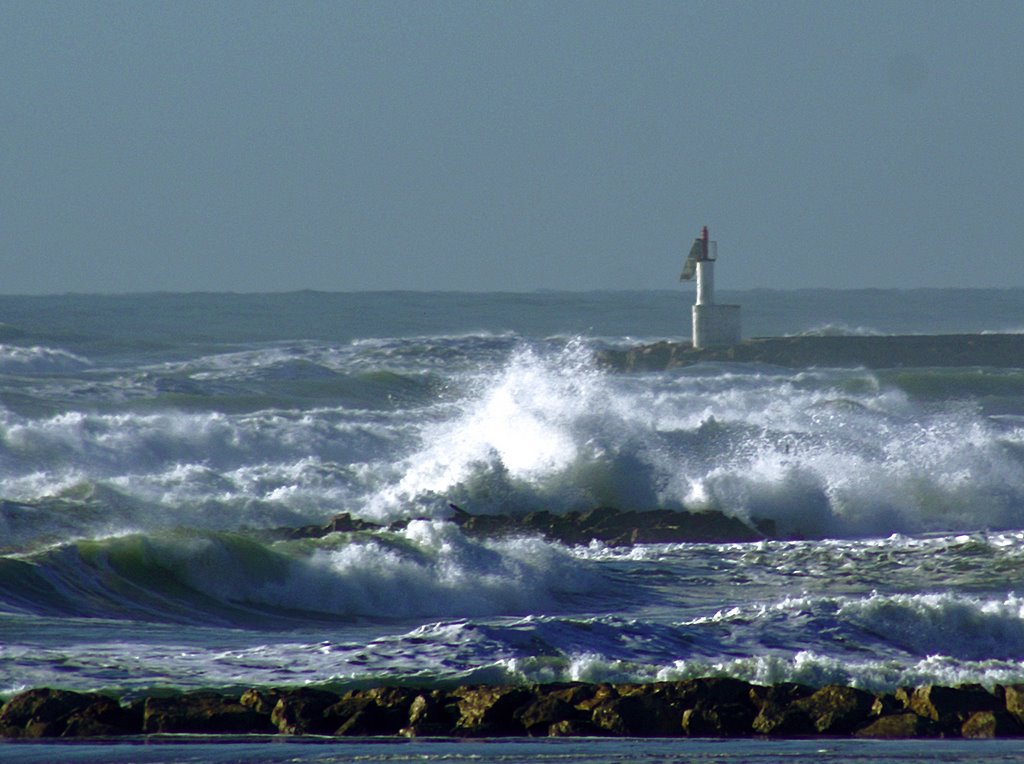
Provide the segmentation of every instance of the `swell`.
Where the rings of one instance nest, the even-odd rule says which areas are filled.
[[[182,530],[75,541],[23,556],[0,557],[0,601],[7,612],[45,616],[62,616],[270,628],[291,628],[312,623],[350,623],[363,618],[383,622],[433,617],[527,613],[545,609],[577,609],[599,593],[601,580],[592,563],[575,559],[556,545],[534,538],[499,540],[469,540],[449,524],[416,521],[402,531],[336,535],[320,540],[270,542],[242,534]]]

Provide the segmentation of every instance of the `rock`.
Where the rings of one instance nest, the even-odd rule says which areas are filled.
[[[964,722],[961,728],[961,735],[965,738],[979,738],[1016,737],[1024,734],[1024,729],[1018,720],[1005,711],[979,711],[970,715]]]
[[[507,535],[520,529],[520,524],[510,515],[479,515],[471,514],[451,503],[453,511],[452,521],[467,535],[478,537],[483,536],[498,536]]]
[[[1003,701],[1005,710],[1012,716],[1020,722],[1024,724],[1024,684],[1005,685],[1002,689],[1004,699]]]
[[[871,716],[881,716],[899,713],[907,708],[906,703],[898,701],[894,694],[884,693],[875,696],[870,712]]]
[[[753,686],[746,682],[732,678],[718,677],[709,677],[666,684],[659,689],[655,684],[655,694],[663,693],[674,709],[683,711],[677,717],[678,728],[688,736],[712,737],[743,736],[752,734],[752,723],[758,711],[752,697]]]
[[[243,693],[239,701],[241,705],[252,708],[259,713],[268,715],[272,714],[274,708],[282,696],[283,692],[273,689],[267,690],[263,690],[252,688]]]
[[[605,698],[617,694],[609,684],[597,684],[578,682],[543,685],[540,690],[546,696],[560,699],[574,707],[590,710],[596,703]]]
[[[160,733],[226,734],[267,733],[275,731],[268,713],[261,713],[252,707],[244,705],[234,698],[210,692],[197,692],[175,696],[146,698],[144,705],[142,731],[147,734]]]
[[[532,701],[516,710],[512,716],[521,724],[527,735],[534,736],[548,736],[553,725],[570,721],[590,721],[590,714],[583,710],[579,709],[562,699],[549,694]]]
[[[756,540],[774,536],[774,524],[770,521],[754,521],[752,525],[718,511],[689,512],[664,509],[641,511],[622,511],[614,508],[604,507],[558,515],[543,510],[521,515],[472,514],[453,504],[451,521],[471,537],[489,537],[531,533],[539,533],[551,540],[568,545],[579,545],[597,541],[613,546],[622,546],[640,543],[719,542],[740,542]],[[266,532],[271,538],[320,538],[331,533],[370,530],[384,530],[385,526],[354,518],[348,513],[340,513],[324,524],[282,529]],[[409,520],[399,520],[385,527],[389,531],[400,531],[408,525]]]
[[[915,688],[911,687],[898,687],[894,693],[894,698],[899,707],[906,710],[911,710],[911,701]]]
[[[88,694],[49,688],[37,688],[19,694],[11,698],[0,710],[0,736],[29,738],[132,734],[138,732],[140,728],[132,714],[109,697],[92,693]]]
[[[609,732],[588,720],[579,720],[571,719],[558,722],[551,725],[548,731],[548,736],[553,737],[596,737],[607,736]]]
[[[738,737],[752,735],[752,723],[756,713],[750,704],[738,703],[711,703],[699,700],[695,707],[684,710],[681,720],[681,726],[686,735],[693,737]]]
[[[762,531],[717,511],[689,512],[661,509],[635,512],[606,507],[558,515],[545,511],[532,512],[520,517],[508,515],[474,515],[453,505],[453,521],[469,536],[496,536],[530,532],[541,533],[550,539],[565,544],[576,545],[599,541],[615,547],[640,543],[705,542],[723,542],[759,540],[765,537]]]
[[[270,733],[354,736],[540,736],[739,737],[754,734],[785,736],[850,735],[873,738],[962,737],[977,738],[1023,736],[1024,685],[1011,685],[991,693],[979,686],[901,688],[894,693],[875,696],[855,688],[831,685],[817,689],[789,682],[762,688],[737,679],[714,677],[673,682],[605,684],[575,682],[528,687],[471,685],[449,691],[388,687],[349,691],[343,695],[314,688],[248,690],[239,697],[205,692],[146,698],[126,708],[107,696],[42,688],[20,693],[0,708],[0,737],[79,737],[159,733],[230,734]]]
[[[536,699],[535,694],[529,690],[517,687],[476,685],[456,688],[451,694],[458,702],[459,717],[454,728],[454,734],[466,736],[497,736],[522,735],[526,732],[520,721],[514,717],[514,711]]]
[[[408,718],[408,724],[400,730],[399,734],[408,737],[437,736],[445,736],[451,734],[459,718],[458,704],[441,691],[435,690],[428,693],[423,692],[417,695],[410,704]]]
[[[382,526],[378,524],[352,517],[350,513],[346,512],[335,515],[323,528],[327,533],[336,532],[351,532],[380,529]]]
[[[341,736],[370,736],[395,735],[408,724],[410,717],[410,708],[417,694],[414,690],[402,688],[377,688],[364,691],[352,691],[347,693],[336,703],[324,710],[323,715],[327,724],[336,727],[333,734]]]
[[[143,725],[143,717],[142,708],[122,707],[115,699],[100,696],[97,702],[71,714],[68,718],[66,727],[61,737],[102,737],[141,733]]]
[[[915,688],[909,699],[908,707],[918,715],[932,720],[951,731],[958,731],[966,719],[975,712],[1000,710],[998,701],[992,694],[979,685],[966,685],[956,688],[952,688],[932,685]]]
[[[341,698],[335,693],[312,688],[301,688],[283,692],[273,710],[271,716],[271,722],[281,733],[294,735],[309,734],[331,734],[337,729],[338,723],[332,724],[330,719],[325,718],[324,711],[338,702]]]
[[[818,690],[809,697],[795,701],[792,705],[805,711],[812,723],[815,731],[820,734],[848,734],[868,721],[875,699],[873,695],[859,689],[837,685],[828,685]]]
[[[754,731],[761,734],[777,736],[799,736],[813,734],[815,727],[806,708],[795,705],[796,701],[810,697],[814,692],[814,688],[796,683],[782,683],[765,688],[753,688],[750,693],[752,701],[758,708],[758,712],[751,725]]]
[[[745,681],[728,677],[708,677],[702,678],[690,679],[668,684],[666,688],[684,705],[692,705],[699,701],[718,703],[752,703],[751,693],[756,688]]]
[[[350,513],[346,512],[335,515],[324,525],[312,525],[295,528],[283,529],[277,532],[287,538],[293,539],[310,538],[320,538],[334,532],[350,532],[368,530],[379,530],[384,526],[352,517]]]
[[[853,732],[855,737],[881,739],[928,738],[941,737],[943,733],[940,724],[910,711],[883,716]]]
[[[612,684],[602,683],[603,684],[584,686],[580,691],[568,690],[557,690],[558,696],[580,709],[591,711],[597,706],[614,697],[618,697],[619,693]]]
[[[652,690],[647,692],[634,692],[609,698],[592,708],[592,717],[593,724],[613,735],[636,737],[668,737],[679,736],[683,733],[680,724],[682,708],[668,693]]]

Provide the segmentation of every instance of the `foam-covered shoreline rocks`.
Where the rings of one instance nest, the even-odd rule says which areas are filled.
[[[877,694],[835,684],[818,688],[792,683],[762,686],[731,678],[712,677],[647,684],[566,683],[524,686],[469,685],[446,689],[391,687],[352,690],[341,694],[318,688],[253,688],[239,695],[202,691],[143,698],[123,705],[110,696],[45,688],[32,689],[13,696],[0,709],[0,736],[7,738],[72,738],[185,734],[219,735],[223,734],[442,737],[750,737],[783,738],[848,737],[889,739],[937,737],[954,738],[1024,737],[1024,685],[996,686],[992,692],[978,685],[947,687],[930,685]]]
[[[536,511],[521,515],[472,514],[452,504],[452,520],[466,535],[474,537],[497,537],[521,534],[537,534],[566,545],[587,544],[594,540],[610,546],[625,546],[644,543],[740,543],[775,537],[775,526],[770,520],[756,521],[751,525],[718,511],[689,512],[664,509],[641,511],[625,511],[612,508],[602,508],[558,514],[545,511]],[[326,524],[279,530],[275,534],[293,538],[319,538],[331,533],[382,530],[401,530],[409,521],[399,521],[388,526],[372,523],[343,513],[333,517]]]

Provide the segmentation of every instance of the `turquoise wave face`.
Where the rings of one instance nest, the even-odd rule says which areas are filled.
[[[244,626],[274,623],[278,629],[318,623],[346,623],[358,618],[400,623],[410,619],[527,613],[543,610],[574,610],[585,606],[602,589],[603,581],[592,562],[578,559],[559,546],[536,538],[473,541],[448,522],[413,521],[402,531],[381,531],[293,541],[271,541],[237,533],[182,530],[77,541],[23,556],[0,558],[0,604],[9,612],[39,615]]]

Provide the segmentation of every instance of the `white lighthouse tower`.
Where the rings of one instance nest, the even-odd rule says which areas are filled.
[[[696,275],[697,287],[696,300],[692,308],[692,344],[695,349],[738,344],[741,338],[740,305],[716,304],[714,300],[714,264],[717,258],[717,242],[709,240],[708,227],[704,226],[700,237],[695,239],[681,274],[680,280],[690,280]]]

